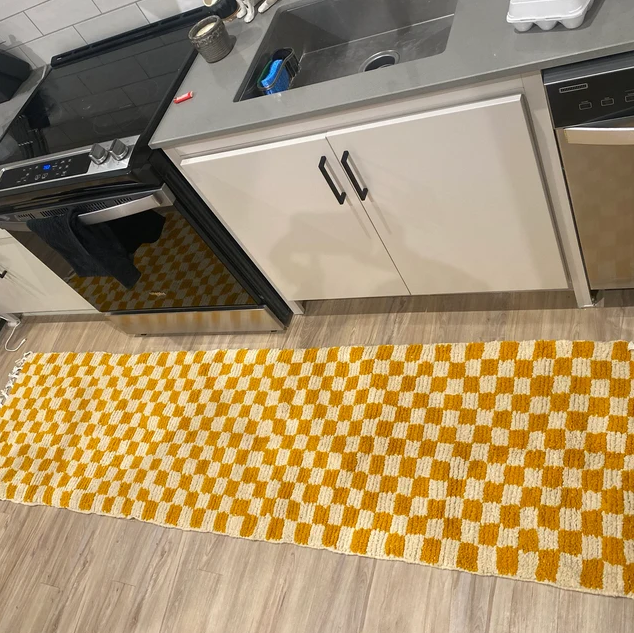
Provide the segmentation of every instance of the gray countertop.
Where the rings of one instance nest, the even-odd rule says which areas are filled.
[[[151,141],[152,147],[168,148],[221,135],[263,127],[383,101],[417,95],[442,89],[627,51],[634,50],[634,2],[630,0],[596,0],[581,28],[569,31],[558,25],[554,31],[544,32],[535,27],[526,33],[518,33],[505,21],[509,0],[459,0],[446,51],[440,55],[397,65],[384,70],[354,75],[277,94],[240,102],[234,100],[267,30],[276,12],[302,2],[304,0],[280,0],[277,5],[250,24],[234,21],[228,25],[230,34],[236,37],[236,47],[226,59],[210,65],[198,56],[178,92],[194,91],[194,98],[178,105],[171,104]],[[368,11],[372,2],[388,0],[368,0]]]

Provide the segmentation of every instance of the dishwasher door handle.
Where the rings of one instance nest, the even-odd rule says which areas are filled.
[[[126,217],[154,209],[159,208],[172,206],[175,200],[175,196],[165,184],[161,188],[142,198],[100,210],[92,211],[79,215],[78,218],[84,225],[94,225]]]
[[[570,127],[563,130],[566,140],[569,144],[582,145],[621,146],[634,145],[634,127],[611,128],[607,127]]]

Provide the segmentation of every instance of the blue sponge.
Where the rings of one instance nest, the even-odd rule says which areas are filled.
[[[268,69],[268,72],[265,71],[265,75],[260,79],[259,84],[262,91],[266,94],[273,94],[289,90],[291,78],[287,70],[283,65],[285,60],[279,59],[271,62]]]

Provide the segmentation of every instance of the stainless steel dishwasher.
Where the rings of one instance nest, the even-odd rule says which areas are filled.
[[[593,290],[627,288],[634,288],[634,52],[593,61],[584,62],[544,72],[544,80],[564,170],[590,286]]]

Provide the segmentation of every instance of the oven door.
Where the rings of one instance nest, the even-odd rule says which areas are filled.
[[[634,116],[589,125],[557,129],[557,134],[561,155],[590,286],[592,290],[634,288]]]
[[[71,206],[61,205],[15,211],[3,216],[0,210],[0,227],[6,230],[100,312],[115,315],[135,313],[173,313],[185,311],[228,310],[258,308],[256,300],[246,291],[177,209],[178,204],[168,187],[165,186],[125,196],[84,200]],[[79,220],[87,226],[111,222],[111,227],[126,218],[134,218],[133,222],[127,221],[125,227],[142,236],[145,222],[153,222],[155,227],[158,215],[165,219],[157,241],[139,244],[135,234],[124,236],[135,265],[142,275],[132,288],[127,288],[113,277],[105,276],[79,277],[67,260],[27,228],[27,221],[67,213],[72,210],[80,213]],[[147,333],[147,325],[143,324],[135,333]],[[117,228],[121,235],[121,223]],[[135,321],[128,317],[125,322]]]

